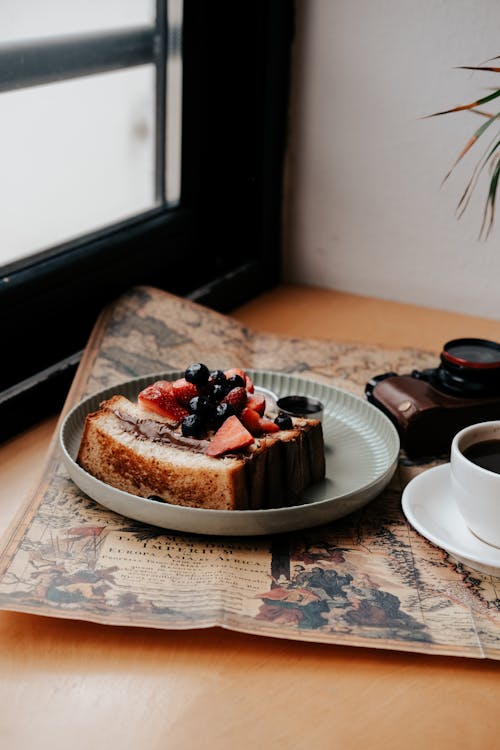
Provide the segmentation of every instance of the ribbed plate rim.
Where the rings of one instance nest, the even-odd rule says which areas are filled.
[[[324,429],[326,434],[329,418],[339,420],[339,414],[333,418],[330,412],[333,406],[340,410],[340,416],[348,415],[354,422],[354,429],[372,433],[371,451],[376,455],[377,471],[369,482],[365,482],[342,495],[324,498],[297,505],[277,508],[241,510],[216,510],[155,503],[166,513],[164,528],[173,528],[167,517],[173,513],[185,515],[187,526],[177,530],[190,530],[190,519],[210,518],[210,526],[219,519],[238,523],[256,519],[260,522],[267,518],[275,522],[281,519],[284,523],[283,530],[287,530],[287,524],[295,528],[302,528],[297,523],[297,517],[312,509],[331,508],[333,519],[337,518],[334,505],[356,499],[361,493],[368,502],[386,486],[394,474],[399,454],[399,436],[393,424],[382,412],[362,398],[335,386],[285,372],[246,368],[256,385],[275,391],[281,396],[291,392],[316,398],[325,403]],[[75,443],[81,432],[86,415],[97,408],[99,403],[117,393],[133,394],[157,379],[175,379],[184,375],[182,370],[166,370],[129,379],[89,394],[68,412],[60,428],[59,440],[64,462],[73,481],[81,488],[80,479],[92,484],[95,489],[94,500],[107,507],[106,499],[96,499],[111,490],[115,496],[137,501],[138,512],[152,507],[152,501],[113,488],[84,471],[75,461]],[[304,517],[304,527],[309,524]]]

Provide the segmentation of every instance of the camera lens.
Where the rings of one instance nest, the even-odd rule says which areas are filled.
[[[442,388],[458,396],[469,396],[486,397],[500,394],[500,344],[488,340],[473,338],[464,338],[450,341],[444,345],[441,355],[441,364],[436,373],[439,384]]]
[[[459,366],[481,369],[500,368],[500,344],[486,340],[478,339],[457,339],[446,343],[443,349],[442,356],[446,361]]]

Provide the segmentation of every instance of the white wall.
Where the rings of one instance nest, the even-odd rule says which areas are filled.
[[[287,179],[284,273],[285,280],[500,319],[500,209],[496,230],[487,242],[478,240],[488,176],[465,216],[457,221],[454,210],[471,172],[491,137],[486,134],[442,188],[441,181],[466,141],[483,120],[469,112],[422,120],[424,115],[473,100],[500,85],[500,74],[454,70],[461,64],[477,64],[500,53],[500,4],[493,0],[298,0],[298,10]]]

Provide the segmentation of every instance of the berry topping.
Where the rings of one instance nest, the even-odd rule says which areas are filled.
[[[237,414],[243,409],[246,404],[247,400],[247,393],[245,388],[241,386],[238,386],[229,391],[221,403],[229,403],[234,409]]]
[[[183,436],[197,439],[208,438],[210,443],[206,451],[208,455],[217,456],[245,448],[253,442],[255,437],[293,428],[292,419],[281,411],[274,421],[265,415],[266,401],[264,394],[255,391],[253,381],[242,368],[232,368],[226,371],[215,369],[211,371],[203,363],[193,363],[185,371],[184,376],[174,381],[157,381],[144,389],[138,396],[138,402],[146,409],[166,417],[179,428]],[[210,439],[208,434],[215,430],[215,435]]]
[[[227,384],[228,388],[232,389],[234,388],[241,387],[246,389],[245,382],[244,378],[243,378],[238,374],[234,374],[227,377]]]
[[[187,409],[178,402],[175,396],[172,383],[168,381],[158,381],[148,386],[139,394],[138,399],[139,404],[147,410],[152,411],[179,423],[188,413]]]
[[[280,430],[288,430],[293,428],[293,425],[291,417],[282,412],[274,420],[275,424],[279,427]]]
[[[215,414],[214,420],[216,427],[220,427],[227,418],[236,414],[235,409],[227,402],[216,405]]]
[[[172,385],[175,397],[180,404],[187,406],[191,399],[198,395],[198,391],[197,386],[193,383],[188,382],[184,377],[173,382]]]
[[[200,415],[202,417],[211,417],[214,413],[214,405],[207,397],[203,396],[196,396],[189,401],[189,411],[194,414]]]
[[[257,435],[261,432],[260,423],[261,418],[257,411],[247,406],[242,411],[240,415],[240,419],[243,424],[253,435]]]
[[[242,383],[246,388],[249,393],[254,393],[254,385],[251,379],[243,369],[239,368],[232,368],[227,370],[225,374],[228,379],[235,375],[237,375],[242,379],[243,383]]]
[[[246,406],[242,411],[240,415],[240,420],[254,436],[264,433],[271,433],[279,431],[279,426],[274,422],[264,417],[261,417],[258,412]]]
[[[246,388],[249,393],[254,393],[254,384],[252,380],[249,376],[249,375],[245,373],[245,384]]]
[[[279,426],[273,421],[264,417],[260,417],[260,428],[263,433],[272,433],[280,431]]]
[[[226,381],[226,377],[225,373],[221,370],[215,369],[217,370],[213,370],[210,374],[210,379],[213,384],[225,385]]]
[[[182,420],[181,427],[182,435],[186,437],[202,438],[205,433],[205,429],[204,422],[201,416],[197,414],[189,414]]]
[[[189,366],[185,371],[184,376],[187,381],[194,384],[198,386],[203,386],[208,382],[209,376],[209,371],[206,365],[201,363],[197,363]]]
[[[250,408],[258,412],[262,416],[264,415],[266,404],[266,400],[264,395],[260,393],[253,393],[248,396],[247,405]]]
[[[243,379],[241,380],[245,381],[246,375],[245,371],[243,369],[235,367],[236,368],[231,368],[225,372],[226,378],[229,378],[234,375],[238,375]]]
[[[222,400],[228,392],[227,388],[225,384],[220,384],[216,383],[212,389],[211,396],[214,401],[218,402]]]
[[[254,438],[237,417],[233,415],[226,419],[222,425],[217,431],[207,447],[206,452],[208,455],[216,457],[228,452],[239,450],[248,446],[254,442]]]

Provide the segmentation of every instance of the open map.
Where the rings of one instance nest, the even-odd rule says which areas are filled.
[[[230,538],[188,535],[138,523],[103,508],[81,492],[68,477],[54,439],[47,467],[36,492],[29,498],[4,540],[0,560],[0,608],[109,624],[178,629],[218,626],[260,635],[328,643],[497,659],[500,655],[500,579],[471,570],[419,535],[406,521],[401,509],[401,491],[412,476],[445,458],[416,466],[403,457],[389,488],[362,509],[326,526],[274,536]],[[136,376],[184,367],[199,360],[211,367],[237,366],[294,373],[361,395],[369,377],[387,371],[404,372],[436,365],[435,355],[415,350],[388,350],[312,340],[292,339],[252,332],[230,318],[150,287],[133,289],[103,313],[95,327],[66,404],[66,411],[87,395]]]

